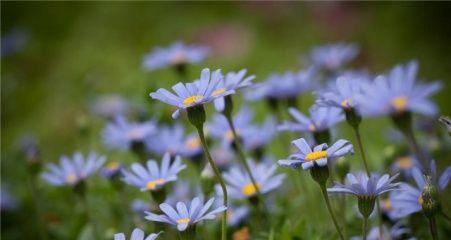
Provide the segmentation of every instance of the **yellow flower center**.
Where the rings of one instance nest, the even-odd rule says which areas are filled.
[[[244,195],[249,197],[250,196],[254,195],[257,191],[261,187],[259,183],[258,185],[258,182],[256,187],[251,183],[249,183],[245,185],[242,188],[242,192]]]
[[[184,99],[183,102],[184,105],[190,105],[203,98],[203,96],[199,95],[193,95],[195,96],[191,96]]]
[[[390,210],[392,209],[392,205],[390,200],[388,199],[384,200],[383,199],[382,204],[384,209],[386,210]]]
[[[199,138],[198,137],[194,137],[189,139],[188,139],[185,144],[185,145],[188,149],[193,150],[197,149],[201,146],[201,142]]]
[[[78,179],[76,175],[72,173],[73,174],[69,174],[66,178],[66,180],[69,184],[73,184],[77,182],[77,178]]]
[[[234,135],[232,130],[228,130],[226,133],[225,131],[224,138],[229,141],[233,141],[234,139]],[[237,134],[238,136],[238,131]]]
[[[309,130],[313,132],[314,131],[316,131],[316,126],[314,124],[310,124],[309,126]]]
[[[350,108],[349,103],[349,101],[350,100],[346,99],[341,102],[341,106],[346,109]]]
[[[177,223],[180,224],[186,223],[190,222],[190,219],[187,217],[179,219],[178,218]]]
[[[175,65],[182,64],[186,61],[186,56],[184,52],[182,51],[174,55],[171,61],[171,63]]]
[[[402,157],[398,158],[397,162],[399,167],[402,169],[407,169],[411,168],[413,164],[412,159],[411,157],[405,156],[406,157]]]
[[[224,93],[226,90],[225,88],[219,88],[221,89],[216,89],[218,90],[213,91],[212,96],[216,96],[215,97],[220,95]]]
[[[418,203],[421,205],[423,205],[424,201],[421,195],[418,200]]]
[[[327,151],[315,151],[317,152],[312,152],[307,154],[306,156],[306,160],[308,161],[312,161],[327,157],[328,156]]]
[[[403,96],[399,96],[394,98],[391,100],[391,103],[393,107],[396,111],[400,112],[404,111],[407,105],[408,100],[407,97]]]
[[[161,185],[165,183],[165,180],[160,178],[161,179],[152,180],[154,181],[149,181],[146,186],[147,189],[149,190],[153,190],[159,185]]]
[[[118,169],[119,169],[120,165],[118,162],[111,162],[105,167],[109,170],[114,171]]]

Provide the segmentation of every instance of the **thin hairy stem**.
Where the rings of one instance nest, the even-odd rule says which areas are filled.
[[[425,170],[426,168],[426,171],[430,172],[430,168],[428,162],[430,161],[428,161],[426,156],[419,146],[412,128],[410,126],[404,133],[407,139],[407,140],[411,146],[412,149],[417,157],[419,158],[422,165]]]
[[[362,229],[362,236],[363,240],[366,240],[367,236],[366,237],[367,233],[367,226],[368,218],[365,217],[363,220]]]
[[[357,141],[361,157],[364,164],[365,170],[369,178],[370,176],[371,178],[371,173],[368,166],[365,150],[364,150],[362,138],[360,134],[359,127],[360,126],[354,126],[353,128]],[[380,239],[383,239],[383,220],[379,201],[377,200],[376,199],[376,204],[378,216],[378,225],[379,235]]]
[[[217,179],[220,184],[223,194],[223,203],[226,208],[228,205],[227,192],[226,185],[218,168],[212,158],[207,145],[206,142],[203,129],[203,126],[199,126],[201,127],[197,127],[198,134],[202,144],[203,149],[209,163],[213,170]],[[222,218],[221,237],[222,240],[226,240],[227,236],[227,211],[224,211]]]
[[[326,203],[327,208],[331,217],[335,227],[339,235],[341,240],[343,240],[345,239],[343,234],[342,231],[341,231],[337,221],[333,212],[331,206],[327,192],[325,184],[320,184],[321,190]]]
[[[251,182],[256,190],[257,195],[261,200],[261,196],[259,188],[255,179],[253,176],[250,168],[244,151],[242,147],[238,136],[232,119],[231,116],[226,116],[226,118],[231,129],[233,134],[235,146],[239,156],[239,158],[245,169],[250,178]]]

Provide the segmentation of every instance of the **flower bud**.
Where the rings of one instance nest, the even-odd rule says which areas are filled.
[[[322,167],[317,165],[316,163],[315,163],[313,168],[311,168],[310,173],[312,177],[315,181],[321,185],[325,185],[329,177],[329,169],[327,165]]]
[[[418,200],[422,207],[422,209],[424,213],[428,218],[431,217],[440,212],[440,203],[438,197],[438,192],[436,187],[430,183],[430,179],[428,179],[428,183],[427,184],[424,188],[420,197],[419,200]]]
[[[358,197],[358,205],[359,211],[362,215],[363,217],[367,219],[371,214],[373,212],[376,198],[375,196],[367,196],[363,195]]]
[[[356,128],[360,125],[362,118],[360,114],[356,112],[357,111],[353,108],[345,108],[344,110],[346,118],[348,124],[354,128]]]
[[[197,105],[195,106],[189,107],[186,109],[187,111],[188,118],[191,124],[195,126],[195,127],[199,129],[202,128],[206,120],[206,114],[203,105]]]

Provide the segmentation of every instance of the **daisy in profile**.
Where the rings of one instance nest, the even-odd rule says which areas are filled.
[[[146,166],[142,166],[141,164],[137,163],[132,164],[131,168],[132,172],[125,170],[122,171],[124,176],[124,181],[128,184],[132,185],[138,188],[142,191],[155,191],[160,189],[166,184],[177,180],[177,174],[187,166],[181,163],[181,159],[178,155],[175,159],[171,164],[171,158],[168,152],[163,157],[160,167],[155,160],[151,160],[147,161]]]
[[[437,107],[429,98],[434,94],[441,89],[442,85],[440,82],[427,83],[421,83],[417,81],[418,64],[415,60],[403,65],[396,65],[388,74],[379,76],[375,79],[373,83],[364,87],[364,94],[358,98],[361,108],[362,114],[371,116],[378,115],[400,115],[404,113],[417,113],[428,116],[433,116],[438,112]]]
[[[324,143],[311,148],[304,138],[299,138],[291,143],[300,150],[297,153],[293,154],[287,159],[279,160],[278,163],[279,165],[294,168],[301,166],[305,170],[311,169],[316,166],[321,167],[328,165],[328,160],[335,159],[347,155],[354,153],[353,145],[349,141],[341,139],[337,141],[330,147]]]
[[[295,108],[288,108],[289,113],[294,120],[294,122],[286,121],[281,124],[277,129],[281,131],[303,132],[312,133],[317,143],[328,142],[330,138],[330,134],[329,130],[330,128],[344,120],[344,116],[341,110],[336,108],[316,107],[314,106],[309,109],[310,117],[307,116],[300,112]]]
[[[368,78],[362,77],[355,77],[347,75],[340,75],[335,81],[327,90],[314,92],[318,97],[315,104],[320,107],[333,107],[341,109],[345,111],[355,111],[359,114],[359,103],[357,99],[360,99],[363,93],[363,89],[364,85],[369,84]]]
[[[106,146],[113,149],[127,150],[131,149],[133,144],[143,144],[145,139],[154,134],[156,130],[156,126],[154,121],[138,122],[130,122],[126,120],[123,116],[117,116],[113,122],[108,123],[103,131],[102,136],[103,141]]]
[[[369,178],[367,174],[362,172],[355,174],[350,173],[346,175],[347,185],[336,182],[332,188],[328,188],[328,193],[339,193],[350,194],[356,196],[359,202],[359,209],[361,214],[366,218],[371,214],[374,208],[374,204],[376,200],[376,198],[384,193],[395,190],[400,183],[393,183],[394,179],[398,176],[398,174],[391,177],[387,174],[381,176],[378,174],[372,174]]]
[[[337,44],[332,44],[320,46],[313,49],[310,54],[310,60],[313,65],[324,69],[328,71],[335,71],[339,70],[344,67],[347,63],[351,61],[358,55],[359,49],[355,44],[348,44],[341,43]]]
[[[62,185],[75,186],[82,182],[97,171],[104,163],[106,159],[104,156],[100,156],[93,152],[92,152],[85,158],[81,153],[76,152],[71,159],[63,155],[60,159],[59,165],[50,162],[47,166],[48,170],[42,174],[42,178],[47,182],[52,185],[57,186],[64,186]]]
[[[272,74],[262,83],[258,84],[247,93],[247,98],[251,100],[258,100],[262,99],[275,100],[280,100],[293,99],[306,92],[313,90],[316,86],[314,81],[316,72],[314,68],[310,68],[297,72],[293,72],[289,71],[282,74]]]
[[[132,233],[130,237],[130,240],[156,240],[161,233],[163,233],[164,232],[154,233],[153,233],[145,237],[144,231],[138,228],[135,228]],[[114,240],[126,240],[124,233],[116,233],[114,236]]]
[[[224,79],[225,80],[220,82],[217,91],[216,89],[216,94],[227,91],[228,90],[232,90],[236,91],[250,86],[253,84],[253,79],[255,79],[255,75],[246,76],[247,72],[247,69],[243,69],[238,72],[229,72],[225,75]],[[219,98],[214,101],[215,107],[218,112],[223,112],[225,108],[225,99],[223,98]]]
[[[166,153],[168,153],[172,156],[179,155],[185,157],[192,158],[202,153],[202,147],[199,139],[197,135],[191,134],[187,136],[185,134],[183,125],[179,124],[177,124],[170,126],[161,126],[156,134],[152,137],[146,139],[146,146],[149,151],[156,154],[162,156]]]
[[[414,155],[404,155],[406,156],[401,156],[397,157],[393,163],[392,163],[390,168],[392,172],[396,173],[400,173],[405,177],[410,177],[412,174],[412,170],[416,167],[422,168],[421,167],[421,165],[417,159]]]
[[[422,193],[427,184],[426,180],[423,175],[423,174],[419,168],[414,168],[412,171],[412,176],[416,184],[416,187],[410,184],[406,183],[402,183],[400,186],[400,191],[395,193],[390,194],[390,200],[394,218],[402,218],[414,213],[419,212],[423,210],[423,202]],[[443,191],[446,187],[451,179],[451,166],[448,166],[439,177],[437,177],[435,161],[431,161],[432,184],[437,186],[438,191]]]
[[[146,212],[146,219],[150,221],[166,223],[172,225],[176,226],[178,230],[182,232],[188,229],[193,230],[197,224],[201,221],[206,220],[211,220],[215,219],[217,214],[222,212],[228,209],[223,205],[216,208],[212,210],[210,210],[214,202],[215,198],[210,198],[207,202],[203,203],[198,196],[187,203],[183,202],[179,202],[174,206],[164,203],[160,204],[159,206],[163,214],[159,215],[151,212]]]
[[[209,50],[208,47],[197,45],[186,45],[181,42],[176,42],[166,48],[158,47],[154,49],[144,57],[143,62],[143,66],[146,70],[151,71],[161,68],[170,67],[180,68],[184,68],[188,64],[196,64],[201,62],[206,59],[209,54]]]
[[[277,167],[276,165],[263,162],[261,163],[256,163],[252,160],[248,160],[249,165],[256,183],[258,189],[253,185],[249,176],[245,170],[237,166],[233,167],[227,172],[223,174],[228,187],[230,197],[236,199],[251,199],[256,196],[258,190],[262,195],[276,189],[282,184],[285,175],[279,174],[275,174]]]
[[[222,80],[223,82],[223,76],[219,69],[210,74],[209,68],[203,69],[199,80],[193,83],[186,83],[188,84],[178,83],[172,87],[175,93],[172,93],[165,89],[160,88],[156,92],[150,93],[150,97],[176,107],[177,109],[171,116],[176,119],[179,115],[181,110],[185,110],[189,108],[201,105],[234,93],[234,90],[223,90],[220,86]]]

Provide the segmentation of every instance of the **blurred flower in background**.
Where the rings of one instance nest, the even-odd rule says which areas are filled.
[[[171,164],[171,158],[168,153],[164,155],[160,167],[155,160],[148,160],[146,163],[146,167],[138,163],[133,163],[131,166],[132,173],[124,169],[122,172],[124,176],[124,181],[128,184],[132,185],[138,188],[142,191],[152,191],[157,190],[161,188],[166,184],[177,180],[177,176],[180,171],[186,168],[186,165],[182,164],[180,156],[176,156],[174,161]]]
[[[3,35],[2,33],[1,42],[1,57],[3,58],[14,54],[19,52],[23,50],[27,44],[29,39],[29,35],[28,31],[22,28],[14,28],[9,32]]]
[[[126,150],[131,149],[133,144],[138,143],[142,143],[151,135],[155,132],[156,128],[154,121],[138,122],[129,122],[122,116],[117,116],[114,121],[108,123],[103,131],[102,136],[103,141],[106,146],[113,149]]]
[[[178,67],[183,66],[189,64],[196,64],[202,62],[207,57],[209,53],[209,49],[207,47],[198,45],[186,45],[181,42],[176,42],[171,45],[165,48],[159,47],[154,49],[144,57],[143,62],[143,67],[147,70],[152,71],[160,68],[169,67]]]
[[[282,174],[275,174],[276,168],[277,170],[277,165],[270,163],[256,163],[252,160],[248,160],[249,166],[252,171],[252,174],[255,180],[258,189],[253,185],[249,176],[241,167],[235,166],[231,168],[228,172],[224,173],[224,178],[227,184],[228,188],[229,196],[236,199],[248,199],[254,197],[258,191],[263,194],[274,190],[279,187],[282,183],[285,176]],[[216,191],[219,193],[221,191]]]
[[[112,95],[107,95],[99,97],[95,100],[91,107],[91,112],[102,117],[112,119],[118,116],[126,116],[129,114],[130,110],[130,105],[125,99],[118,95],[110,94]]]
[[[314,48],[310,54],[310,60],[313,65],[319,68],[322,68],[328,71],[334,72],[342,69],[345,65],[356,57],[359,51],[358,47],[353,44],[349,44],[342,43],[338,44],[332,44],[321,46]]]
[[[59,166],[52,163],[47,164],[48,170],[42,174],[42,178],[50,184],[52,185],[59,186],[65,185],[74,186],[83,181],[98,170],[103,164],[106,160],[106,157],[100,156],[93,152],[88,154],[86,158],[79,152],[76,152],[71,159],[63,155],[60,159]]]
[[[406,112],[415,112],[424,115],[435,115],[438,111],[437,107],[429,98],[442,88],[442,84],[439,82],[425,84],[416,82],[417,78],[418,64],[415,60],[403,65],[396,65],[388,74],[384,75],[378,76],[371,85],[367,85],[364,89],[364,93],[358,100],[362,107],[362,114],[369,115],[394,115]]]

